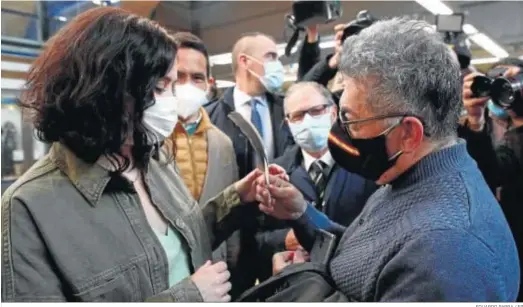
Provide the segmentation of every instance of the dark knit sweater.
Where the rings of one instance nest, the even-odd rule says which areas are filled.
[[[350,298],[360,301],[513,301],[518,293],[519,275],[518,258],[513,238],[501,209],[485,182],[474,161],[468,154],[464,142],[428,155],[394,182],[383,187],[370,197],[360,216],[346,229],[327,220],[325,216],[311,207],[293,226],[302,245],[311,248],[311,230],[318,227],[342,235],[337,249],[330,263],[330,272],[338,289]]]

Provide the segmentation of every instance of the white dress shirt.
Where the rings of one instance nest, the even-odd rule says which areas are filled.
[[[240,90],[235,86],[233,92],[233,97],[234,101],[235,111],[239,112],[247,121],[251,122],[251,112],[252,108],[250,103],[254,97],[260,102],[259,110],[262,122],[263,140],[265,147],[268,159],[271,160],[274,156],[274,139],[272,127],[272,123],[269,109],[267,100],[264,96],[260,96],[252,97]]]
[[[303,165],[306,171],[309,172],[310,170],[311,165],[317,160],[319,160],[323,162],[328,166],[328,170],[330,170],[334,164],[335,162],[329,151],[326,152],[320,159],[316,159],[306,152],[306,151],[302,150],[303,160]],[[329,172],[330,171],[326,172],[329,173]]]

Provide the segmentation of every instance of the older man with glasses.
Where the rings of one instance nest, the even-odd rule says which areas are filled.
[[[307,201],[314,204],[315,208],[324,213],[332,220],[342,225],[347,226],[358,216],[368,198],[378,187],[373,181],[365,179],[361,176],[347,171],[337,165],[329,152],[328,143],[329,132],[337,116],[337,108],[329,91],[320,84],[313,82],[303,82],[292,85],[286,93],[284,101],[284,110],[286,121],[290,129],[296,144],[285,152],[280,158],[276,159],[274,163],[280,165],[288,174],[291,182],[304,196]],[[265,274],[262,278],[270,276],[272,269],[271,261],[273,254],[284,250],[293,251],[300,247],[292,229],[283,221],[268,219],[266,223],[265,231],[257,235],[261,249],[265,253],[264,270]]]
[[[336,287],[349,298],[358,301],[511,301],[517,298],[519,279],[518,257],[513,237],[501,210],[474,161],[467,152],[465,142],[457,137],[457,125],[461,107],[460,67],[450,50],[435,31],[425,22],[401,19],[392,19],[376,23],[344,43],[340,69],[344,76],[344,92],[340,101],[340,120],[334,125],[329,138],[329,147],[335,161],[346,170],[359,174],[383,186],[370,197],[357,220],[348,227],[337,224],[307,202],[301,192],[290,183],[272,177],[269,188],[259,181],[257,198],[263,211],[279,218],[289,220],[300,243],[308,250],[313,246],[312,230],[320,228],[336,234],[340,242],[329,263],[330,274]]]

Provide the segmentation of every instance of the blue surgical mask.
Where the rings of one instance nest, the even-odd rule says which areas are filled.
[[[289,123],[289,127],[296,143],[303,149],[313,153],[322,151],[327,147],[328,137],[332,125],[331,114],[332,113],[328,112],[326,114],[319,116],[313,117],[308,114],[306,114],[303,120],[299,123]]]
[[[285,73],[284,68],[282,64],[278,59],[273,61],[268,61],[264,63],[264,68],[265,74],[260,80],[268,92],[275,93],[280,91],[284,82]]]
[[[252,74],[258,78],[268,92],[272,93],[276,93],[280,91],[282,87],[284,82],[285,72],[283,65],[280,60],[272,60],[263,62],[263,65],[265,73],[263,76],[260,76],[251,70],[249,70]],[[261,64],[261,61],[248,55],[246,56],[251,59]]]
[[[490,98],[487,105],[487,106],[490,112],[496,117],[500,119],[507,119],[509,116],[506,110],[503,108],[493,103],[493,102]]]

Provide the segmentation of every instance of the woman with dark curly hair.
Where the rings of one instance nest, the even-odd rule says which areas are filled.
[[[149,300],[192,301],[229,301],[229,273],[224,262],[211,263],[211,248],[217,246],[235,228],[224,218],[232,211],[247,207],[238,204],[252,202],[254,182],[261,172],[255,171],[226,189],[202,208],[194,201],[174,167],[171,158],[160,150],[162,141],[172,132],[177,120],[176,99],[173,90],[177,76],[175,67],[176,45],[162,27],[148,20],[115,8],[97,8],[79,15],[53,37],[30,70],[21,104],[32,117],[39,139],[52,144],[50,153],[40,160],[7,190],[2,197],[2,301],[138,301]]]

